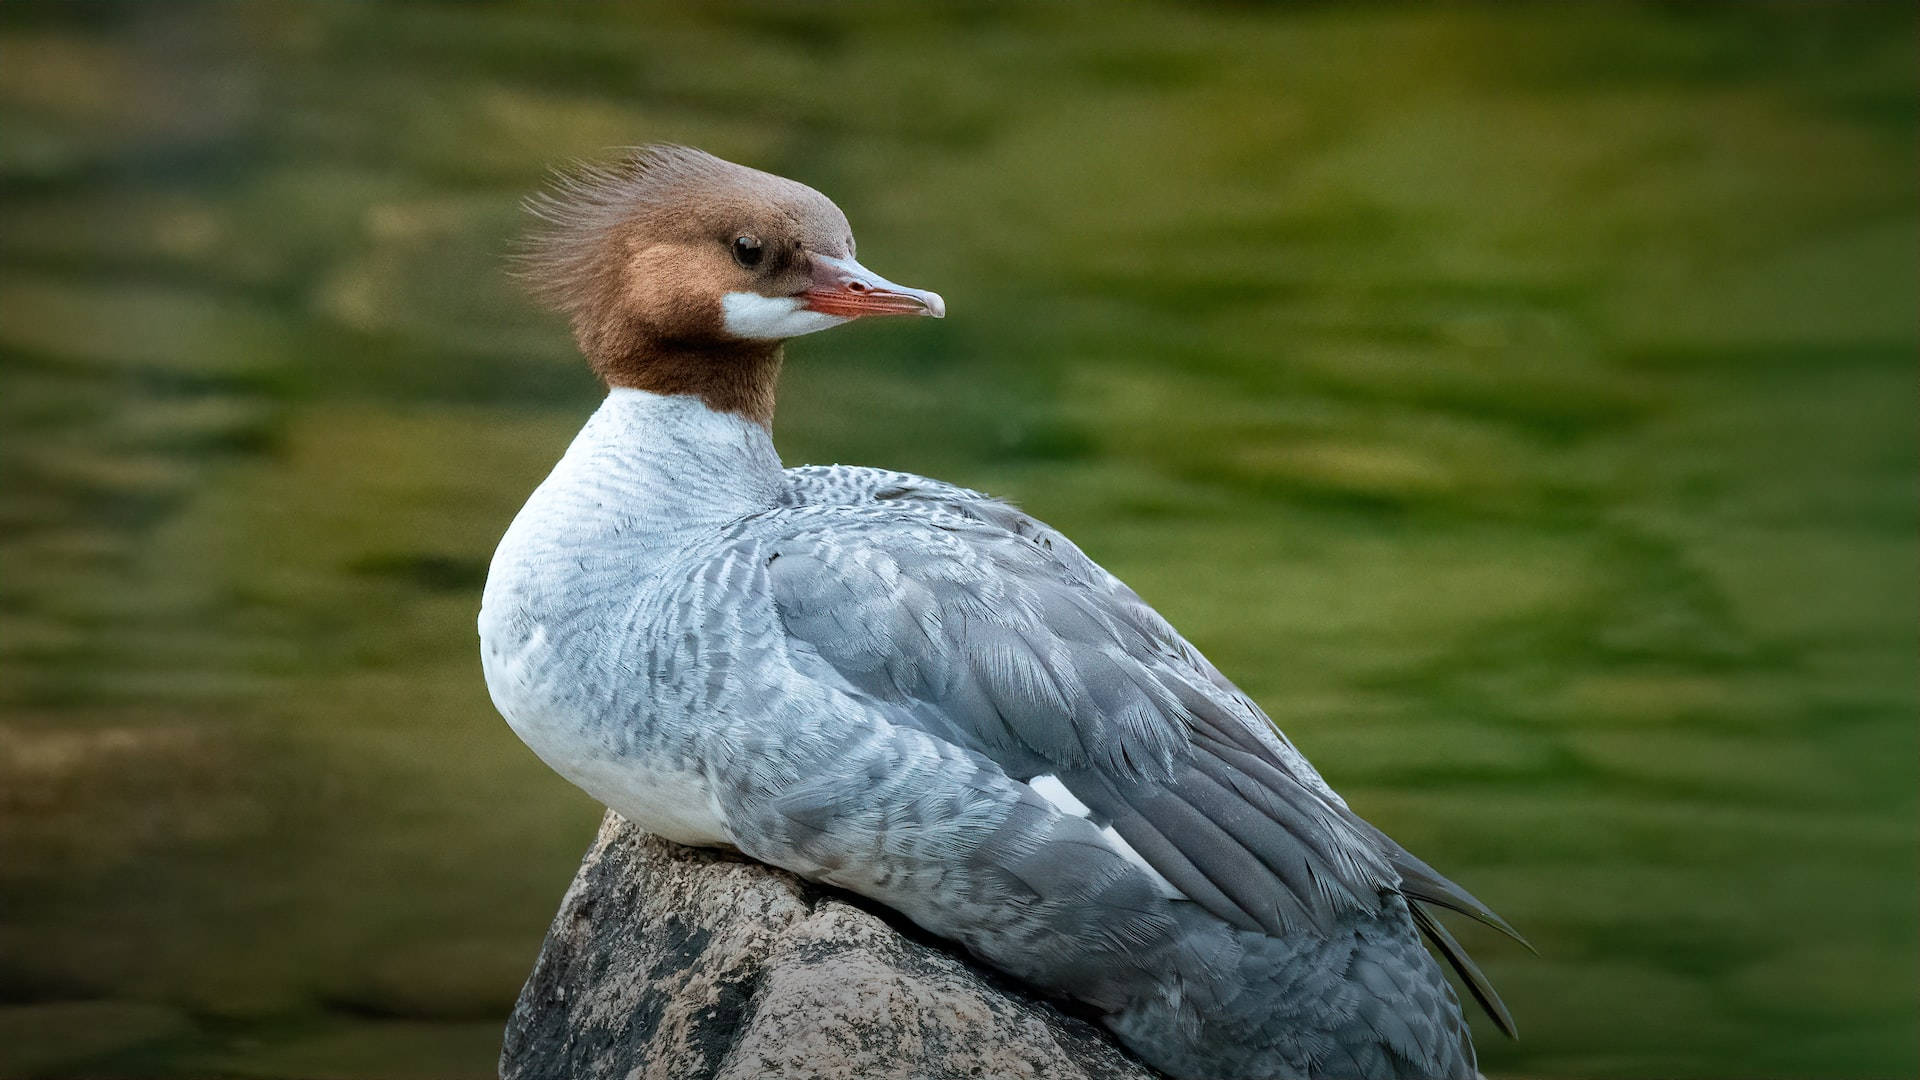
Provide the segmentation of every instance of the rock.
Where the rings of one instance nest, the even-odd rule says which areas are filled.
[[[502,1080],[667,1080],[777,1078],[824,1080],[1046,1078],[1050,1080],[1150,1080],[1157,1075],[1125,1056],[1099,1030],[987,971],[892,916],[877,915],[847,896],[728,853],[685,848],[654,838],[609,813],[560,908],[507,1027],[501,1062]]]

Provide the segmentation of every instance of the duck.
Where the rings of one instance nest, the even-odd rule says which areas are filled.
[[[846,214],[815,188],[687,147],[657,144],[563,173],[528,205],[537,218],[519,269],[534,293],[568,319],[576,345],[608,393],[505,532],[489,567],[477,624],[486,686],[503,719],[551,769],[639,828],[679,844],[720,848],[869,899],[1045,995],[1077,1002],[1140,1060],[1175,1078],[1474,1078],[1475,1045],[1443,960],[1502,1032],[1514,1034],[1511,1013],[1435,911],[1446,908],[1519,937],[1496,913],[1356,814],[1261,709],[1138,595],[1059,532],[1007,502],[953,483],[874,466],[784,466],[771,435],[785,341],[872,316],[945,317],[940,294],[891,282],[862,265]]]

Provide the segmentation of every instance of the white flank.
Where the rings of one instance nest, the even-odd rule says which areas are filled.
[[[731,292],[721,298],[723,328],[734,337],[752,340],[781,340],[811,333],[842,324],[848,320],[843,317],[802,309],[800,299],[793,297],[771,297],[751,292]]]
[[[1084,818],[1091,816],[1091,810],[1076,797],[1053,774],[1033,777],[1028,783],[1039,794],[1063,813]]]
[[[1086,818],[1091,818],[1091,810],[1076,797],[1054,776],[1049,774],[1035,777],[1028,781],[1029,786],[1064,814]],[[1110,826],[1102,828],[1102,833],[1112,846],[1153,879],[1163,896],[1173,899],[1186,899],[1185,895],[1155,869]]]

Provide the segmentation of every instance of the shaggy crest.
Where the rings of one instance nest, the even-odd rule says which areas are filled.
[[[570,169],[555,169],[549,189],[524,199],[523,207],[540,222],[522,241],[515,256],[515,273],[543,303],[560,312],[576,316],[591,305],[609,275],[618,273],[622,238],[628,226],[645,219],[700,188],[754,183],[775,178],[691,147],[671,143],[629,148],[614,162],[576,162]]]

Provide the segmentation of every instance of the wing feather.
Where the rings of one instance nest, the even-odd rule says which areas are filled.
[[[1386,895],[1405,893],[1418,925],[1504,1030],[1512,1024],[1484,977],[1421,904],[1443,905],[1511,932],[1490,910],[1354,814],[1266,717],[1139,597],[1048,526],[978,493],[904,474],[837,468],[792,471],[786,507],[770,515],[769,566],[776,607],[793,647],[815,655],[855,689],[891,707],[906,721],[987,757],[1019,780],[1050,773],[1185,896],[1237,927],[1280,935],[1306,926],[1329,931],[1344,911],[1378,912]]]

